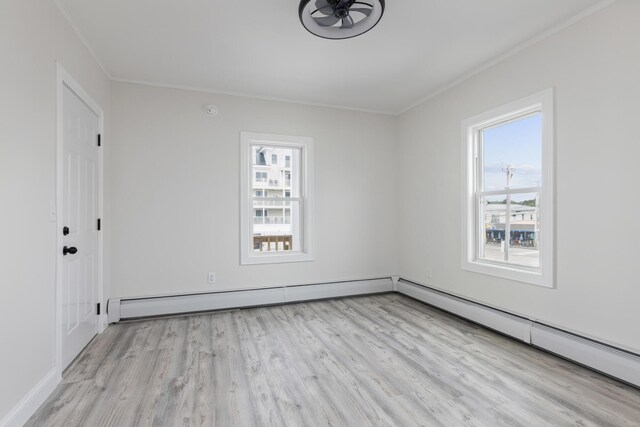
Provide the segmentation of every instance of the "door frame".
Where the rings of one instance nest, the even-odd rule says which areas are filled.
[[[63,92],[65,86],[72,90],[98,117],[98,127],[101,138],[101,146],[104,147],[104,113],[102,109],[71,75],[66,71],[60,63],[56,61],[56,198],[56,255],[55,320],[55,338],[56,342],[55,355],[55,365],[57,372],[58,382],[62,381],[62,373],[64,369],[62,365],[62,330],[63,260],[62,249],[63,245],[62,222],[64,211],[63,194],[64,172],[63,139]],[[103,232],[98,232],[97,239],[97,303],[101,303],[101,312],[97,321],[97,334],[102,333],[106,327],[106,306],[104,302],[103,281],[103,264],[104,252],[103,247],[104,243]],[[98,217],[103,219],[104,161],[103,151],[101,148],[98,152]]]

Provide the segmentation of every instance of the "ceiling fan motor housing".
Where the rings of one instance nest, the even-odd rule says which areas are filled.
[[[372,29],[380,20],[384,12],[385,0],[301,0],[299,8],[299,18],[304,27],[313,34],[320,37],[330,39],[342,39],[351,38],[362,34]]]
[[[327,2],[333,6],[334,12],[334,16],[340,19],[342,19],[349,15],[349,10],[356,0],[337,0],[333,2]]]

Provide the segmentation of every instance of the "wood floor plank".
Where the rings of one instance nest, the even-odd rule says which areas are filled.
[[[225,312],[214,316],[211,321],[213,351],[210,358],[204,359],[208,362],[207,366],[214,376],[209,387],[213,387],[213,394],[209,395],[213,412],[201,415],[200,418],[214,420],[213,425],[228,426],[248,426],[257,425],[256,412],[249,383],[250,379],[244,368],[244,363],[240,347],[236,344],[235,331],[231,312]],[[208,405],[200,405],[201,410],[204,411]]]
[[[337,353],[328,351],[326,340],[331,340],[332,336],[320,337],[311,326],[319,321],[318,317],[305,310],[299,311],[302,306],[286,306],[281,309],[289,317],[288,325],[293,328],[290,333],[299,340],[297,347],[308,352],[305,359],[313,363],[312,370],[311,384],[315,383],[325,391],[325,395],[336,394],[337,399],[332,399],[332,404],[337,408],[345,422],[355,422],[368,425],[392,425],[392,420],[374,404],[375,397],[363,386],[356,376],[348,373],[358,374],[357,368],[346,361],[344,352]],[[341,357],[342,361],[336,358]]]
[[[558,382],[552,377],[541,377],[535,370],[527,369],[527,364],[513,363],[513,369],[508,369],[514,360],[511,354],[505,353],[499,359],[487,357],[487,354],[495,354],[495,345],[490,348],[481,349],[473,345],[460,346],[456,362],[464,368],[454,370],[463,374],[459,382],[472,389],[481,389],[486,392],[499,391],[505,397],[496,403],[503,404],[518,396],[520,406],[524,408],[531,406],[544,406],[561,414],[565,418],[563,421],[571,424],[575,418],[583,418],[587,421],[597,419],[603,421],[612,421],[609,413],[591,414],[598,411],[582,399],[567,399],[566,395],[572,389],[565,384]],[[375,311],[371,305],[365,306],[353,306],[353,310],[371,310]],[[531,359],[528,364],[529,367],[535,366],[539,360]],[[538,393],[524,393],[534,387],[538,389]],[[412,327],[408,324],[399,324],[403,329],[408,330]],[[467,400],[475,398],[478,394],[466,395]],[[395,313],[399,318],[403,313]],[[491,334],[494,338],[498,338],[496,334]]]
[[[317,342],[308,331],[303,328],[300,330],[295,327],[298,321],[291,321],[287,314],[288,310],[282,307],[274,307],[269,318],[270,327],[278,336],[281,347],[286,354],[289,367],[302,382],[302,386],[299,392],[308,400],[314,402],[314,408],[321,414],[313,419],[319,422],[315,425],[345,425],[347,421],[347,414],[353,413],[352,406],[356,408],[352,401],[352,396],[348,390],[344,391],[344,384],[338,384],[338,379],[325,374],[323,364],[317,362],[323,358],[322,345]],[[364,413],[360,419],[364,420]]]
[[[380,295],[230,311],[114,324],[92,342],[66,372],[62,383],[30,420],[26,426],[117,426],[441,426],[640,426],[640,391],[621,383],[398,294]]]
[[[279,336],[270,329],[265,318],[268,312],[253,311],[246,313],[247,326],[251,329],[257,351],[267,368],[266,377],[272,388],[278,390],[278,405],[287,420],[291,419],[298,425],[308,425],[313,420],[321,419],[326,416],[314,402],[308,398],[302,379],[292,367],[290,362],[305,364],[302,359],[294,359],[290,353],[286,351],[286,345],[282,345]]]
[[[608,421],[615,424],[618,420],[616,414],[627,412],[629,416],[640,412],[640,399],[626,400],[628,388],[618,382],[566,361],[502,336],[484,330],[485,339],[479,340],[466,348],[469,358],[473,357],[481,362],[480,366],[489,367],[495,372],[505,372],[506,378],[520,379],[527,389],[535,387],[553,403],[566,409],[572,406],[575,413],[587,414],[595,412],[596,416],[591,418],[592,422]],[[401,316],[401,312],[392,312],[394,315]],[[422,304],[416,303],[420,309]],[[407,312],[404,306],[402,312]]]

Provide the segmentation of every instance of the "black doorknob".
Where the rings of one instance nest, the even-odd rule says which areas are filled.
[[[76,247],[70,247],[64,246],[63,249],[63,255],[72,254],[76,254],[78,250],[77,249]]]

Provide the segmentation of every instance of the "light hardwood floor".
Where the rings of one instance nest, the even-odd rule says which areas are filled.
[[[115,324],[94,340],[66,374],[62,384],[26,425],[30,426],[305,426],[425,425],[430,426],[609,426],[640,425],[640,391],[397,294],[380,295]]]

